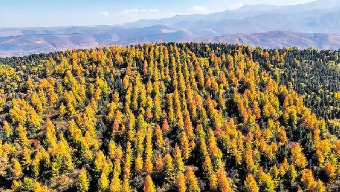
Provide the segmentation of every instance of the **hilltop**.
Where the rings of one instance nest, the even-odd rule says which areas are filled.
[[[121,47],[117,46],[58,52],[0,59],[0,190],[27,191],[197,191],[312,191],[339,190],[339,156],[340,152],[339,115],[340,104],[339,95],[339,52],[312,49],[300,50],[295,48],[271,49],[241,45],[190,43],[161,43]]]

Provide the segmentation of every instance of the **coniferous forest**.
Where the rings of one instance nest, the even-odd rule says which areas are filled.
[[[0,59],[0,191],[103,191],[121,192],[138,191],[178,191],[182,192],[217,191],[227,192],[232,191],[265,192],[286,191],[340,191],[340,66],[339,51],[316,50],[312,48],[303,51],[293,47],[275,50],[243,45],[181,43],[159,43],[123,47],[117,46],[85,50],[75,50]]]

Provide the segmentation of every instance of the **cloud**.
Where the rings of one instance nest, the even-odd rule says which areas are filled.
[[[142,9],[139,11],[146,12],[156,13],[161,12],[157,9]]]
[[[229,10],[236,10],[244,6],[245,5],[241,3],[237,3],[232,5],[229,7]]]
[[[126,9],[122,12],[126,13],[130,13],[145,12],[143,13],[148,12],[153,13],[157,13],[161,12],[157,9],[142,9],[134,8],[132,9]]]
[[[160,11],[157,9],[149,9],[149,12],[152,12],[155,13]]]
[[[136,8],[132,8],[134,9],[126,9],[122,12],[126,13],[137,12],[140,10]]]
[[[188,12],[193,12],[206,14],[209,13],[208,9],[206,7],[202,6],[194,6],[190,8],[189,7]]]
[[[111,14],[105,11],[103,12],[101,12],[100,15],[104,17],[109,17],[110,15]]]

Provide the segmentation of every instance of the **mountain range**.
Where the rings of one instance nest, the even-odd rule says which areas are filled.
[[[319,0],[307,4],[284,6],[260,5],[246,5],[236,10],[229,10],[215,13],[198,15],[180,15],[169,18],[157,20],[141,20],[134,22],[121,25],[103,26],[82,26],[43,28],[0,28],[0,57],[53,51],[77,48],[86,48],[110,45],[124,45],[163,41],[164,42],[207,42],[216,43],[220,42],[229,43],[241,43],[271,48],[276,48],[288,46],[295,46],[301,48],[315,47],[319,49],[340,49],[340,1],[328,0]]]

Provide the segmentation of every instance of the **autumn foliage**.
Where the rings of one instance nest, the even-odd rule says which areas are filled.
[[[340,140],[337,131],[340,126],[336,118],[324,120],[321,110],[321,101],[315,100],[318,104],[308,103],[309,97],[298,94],[294,89],[305,85],[286,83],[282,69],[285,64],[291,66],[296,49],[266,50],[243,45],[178,43],[158,43],[123,47],[115,46],[84,50],[75,50],[8,59],[9,63],[0,63],[0,190],[27,191],[148,191],[179,191],[183,192],[216,191],[247,191],[251,192],[268,191],[323,191],[328,188],[336,192],[340,175]],[[307,70],[304,66],[297,66],[296,70]],[[318,107],[310,109],[305,105]],[[334,98],[334,106],[339,101]],[[324,94],[322,99],[330,98]]]

